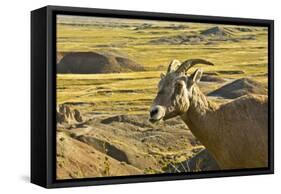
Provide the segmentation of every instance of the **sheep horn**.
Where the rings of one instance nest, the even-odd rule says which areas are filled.
[[[168,67],[167,73],[169,73],[176,70],[178,66],[179,67],[181,64],[182,63],[178,60],[175,59],[171,61]]]
[[[176,71],[178,73],[185,72],[187,71],[192,67],[197,64],[202,64],[214,66],[214,64],[210,62],[203,59],[189,59],[182,63]]]

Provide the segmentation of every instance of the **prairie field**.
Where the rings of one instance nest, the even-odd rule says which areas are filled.
[[[116,19],[69,16],[57,16],[57,66],[68,53],[91,52],[101,52],[130,59],[141,65],[144,70],[120,72],[88,74],[72,73],[57,73],[57,105],[63,105],[68,107],[70,111],[77,110],[82,118],[79,122],[74,121],[57,124],[57,178],[62,179],[130,175],[171,172],[171,169],[179,169],[178,165],[184,166],[175,172],[189,171],[212,170],[207,164],[215,168],[211,160],[206,161],[207,167],[202,168],[196,159],[194,167],[187,167],[182,164],[204,150],[204,146],[195,138],[184,123],[178,117],[156,126],[147,121],[150,106],[157,93],[157,87],[161,73],[166,73],[169,62],[174,59],[182,61],[194,58],[201,58],[213,62],[215,66],[202,66],[206,76],[216,77],[218,81],[202,81],[199,86],[203,93],[207,95],[225,85],[242,78],[251,80],[259,84],[259,87],[267,91],[268,36],[266,28],[260,27],[174,22],[148,20]],[[222,103],[232,100],[224,97],[209,96],[210,100]],[[246,91],[247,88],[237,88]]]

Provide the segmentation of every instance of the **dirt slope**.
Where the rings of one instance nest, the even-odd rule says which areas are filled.
[[[141,174],[140,170],[132,166],[114,159],[109,156],[104,154],[90,146],[86,144],[76,140],[71,137],[65,132],[58,132],[57,135],[57,178],[59,179],[63,178],[64,179],[74,178],[93,177],[110,176],[116,174],[124,175],[137,174]]]
[[[68,53],[64,53],[64,55],[61,59],[57,66],[57,72],[60,73],[86,74],[107,73],[132,72],[130,71],[142,71],[145,69],[141,65],[132,60],[122,56],[117,55],[107,52],[72,52]]]
[[[194,137],[182,121],[178,118],[172,119],[162,124],[155,126],[147,121],[147,115],[93,115],[93,117],[83,117],[83,122],[78,123],[68,123],[64,122],[57,125],[58,137],[58,162],[59,178],[63,179],[71,177],[92,177],[103,176],[106,170],[113,176],[118,176],[126,174],[134,175],[136,174],[165,173],[163,169],[172,162],[178,162],[183,161],[191,157],[204,148]],[[77,105],[68,106],[69,110],[79,109]]]
[[[248,78],[241,78],[225,85],[218,89],[214,91],[209,93],[208,96],[219,96],[225,98],[233,99],[244,95],[251,94],[261,94],[265,95],[267,94],[267,90],[265,86],[260,83],[255,81]]]

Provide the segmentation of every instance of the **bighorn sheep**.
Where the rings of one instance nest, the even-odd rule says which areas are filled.
[[[207,98],[200,90],[197,84],[199,82],[203,72],[201,69],[197,69],[193,74],[187,76],[187,70],[196,64],[214,65],[206,60],[198,59],[192,59],[181,63],[176,60],[172,61],[169,66],[166,75],[162,74],[161,79],[158,85],[158,93],[152,104],[149,121],[154,122],[168,119],[179,115],[189,128],[196,138],[207,148],[218,163],[221,169],[255,168],[260,167],[267,167],[268,163],[268,103],[267,96],[257,95],[247,95],[227,103],[220,105],[210,101]]]

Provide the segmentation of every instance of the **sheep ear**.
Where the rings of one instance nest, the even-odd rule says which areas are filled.
[[[165,74],[163,73],[162,74],[161,72],[160,77],[162,80],[165,76]]]
[[[198,83],[200,80],[203,74],[203,71],[200,67],[199,69],[195,69],[197,70],[190,76],[190,81],[191,79],[192,84]]]

